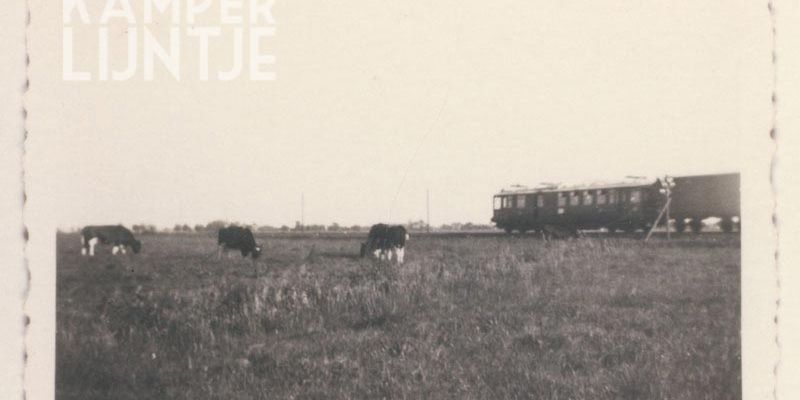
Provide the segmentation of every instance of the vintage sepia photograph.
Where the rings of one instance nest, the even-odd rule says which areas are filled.
[[[304,0],[63,0],[52,5],[29,4],[24,154],[25,256],[31,284],[26,302],[26,399],[748,399],[778,392],[768,385],[747,388],[778,371],[771,358],[777,338],[775,249],[767,242],[774,222],[769,147],[775,136],[772,9],[763,4],[497,1],[383,2],[316,2]]]
[[[430,225],[426,220],[368,226],[302,223],[290,227],[213,221],[204,225],[92,225],[60,232],[57,238],[57,291],[56,398],[571,398],[592,399],[741,398],[739,188],[738,173],[567,186],[549,185],[502,190],[494,198],[493,222]]]

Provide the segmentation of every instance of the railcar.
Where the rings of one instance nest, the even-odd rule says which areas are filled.
[[[532,188],[519,187],[503,190],[494,196],[492,222],[507,232],[548,231],[556,227],[574,233],[581,230],[606,228],[610,233],[619,230],[630,232],[640,229],[650,229],[667,200],[664,180],[660,179],[636,178],[618,182],[585,184],[572,186],[556,185],[544,185]],[[671,216],[675,216],[675,229],[682,232],[688,223],[694,232],[702,230],[702,220],[711,217],[721,217],[720,227],[726,231],[732,230],[739,213],[739,173],[716,175],[675,177],[670,188],[671,202],[670,206]]]

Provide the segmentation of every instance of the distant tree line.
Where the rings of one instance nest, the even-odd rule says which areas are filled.
[[[134,233],[139,234],[143,234],[156,233],[158,230],[156,226],[151,224],[134,224],[131,228]]]
[[[160,232],[169,233],[215,233],[221,228],[231,225],[248,227],[255,232],[265,233],[296,232],[339,232],[343,233],[354,232],[365,232],[369,230],[369,226],[351,225],[341,225],[335,222],[329,225],[317,224],[308,224],[304,225],[297,221],[293,227],[285,225],[278,226],[249,224],[219,220],[214,220],[204,224],[197,224],[193,225],[176,223],[172,228],[159,228],[152,224],[135,224],[130,227],[135,234],[151,234]],[[421,220],[409,221],[404,225],[412,232],[437,231],[451,232],[456,231],[476,231],[497,229],[492,225],[485,224],[463,223],[450,223],[428,228],[427,224]]]
[[[465,223],[461,223],[443,224],[435,230],[442,231],[477,231],[492,230],[497,229],[494,225],[486,224],[476,224],[469,222]]]
[[[367,232],[371,226],[352,225],[352,226],[341,225],[335,222],[329,225],[316,224],[303,225],[297,221],[293,228],[286,225],[276,226],[238,223],[221,220],[215,220],[205,224],[195,224],[193,227],[187,224],[176,224],[171,228],[160,228],[153,224],[135,224],[130,227],[135,234],[174,233],[215,233],[221,228],[231,225],[235,225],[248,227],[255,232],[266,233],[293,232],[340,232],[344,233],[353,232]],[[484,231],[497,229],[493,224],[457,223],[442,224],[428,228],[427,224],[421,220],[415,221],[409,221],[405,224],[406,228],[413,232],[426,232]],[[67,228],[59,228],[58,232],[80,232],[80,225]],[[714,227],[719,228],[719,221],[712,219],[714,221],[704,221],[708,228]]]

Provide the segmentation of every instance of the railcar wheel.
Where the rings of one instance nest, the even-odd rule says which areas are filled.
[[[507,234],[511,234],[513,233],[513,229],[509,227],[505,227],[507,228],[504,228],[504,230]]]
[[[614,234],[616,232],[617,228],[613,226],[608,226],[606,228],[609,234]]]
[[[684,218],[676,218],[674,224],[675,231],[679,233],[683,233],[684,232],[686,227],[686,223]]]
[[[723,232],[728,233],[732,232],[733,228],[733,221],[729,218],[723,218],[719,223],[720,228]]]
[[[691,222],[690,223],[690,229],[691,229],[693,233],[700,233],[702,229],[702,220],[699,218],[692,218]]]

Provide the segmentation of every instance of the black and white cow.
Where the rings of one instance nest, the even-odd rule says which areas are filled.
[[[361,244],[360,256],[364,257],[371,253],[375,258],[382,259],[391,260],[393,253],[398,264],[402,264],[404,259],[405,244],[411,238],[404,227],[399,225],[375,224],[371,228],[368,234],[367,241]]]
[[[130,246],[134,253],[138,253],[141,249],[141,242],[134,237],[131,231],[121,225],[105,225],[103,226],[86,226],[81,231],[81,235],[82,255],[94,256],[95,252],[95,245],[100,244],[113,245],[112,254],[116,255],[119,252],[126,253],[126,247]]]
[[[239,250],[244,258],[251,254],[253,259],[258,258],[261,253],[261,247],[256,244],[254,237],[250,229],[232,225],[228,227],[219,229],[218,235],[219,257],[225,252],[229,250]]]

